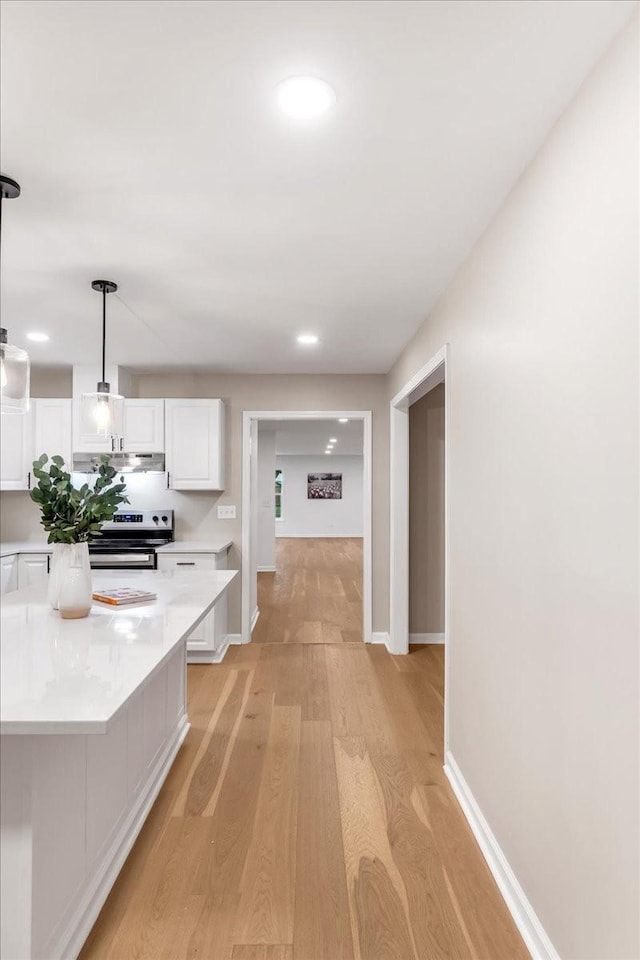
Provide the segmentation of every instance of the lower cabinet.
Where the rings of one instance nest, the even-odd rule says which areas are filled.
[[[48,578],[50,566],[50,554],[21,554],[18,558],[18,579],[17,583],[18,589],[40,585],[46,583]]]
[[[220,599],[213,610],[195,629],[189,637],[187,643],[187,656],[189,662],[220,662],[225,655],[228,644],[227,617],[227,597],[226,593]],[[157,570],[181,572],[187,574],[192,571],[211,571],[227,569],[227,551],[215,554],[175,554],[157,554]]]
[[[1,580],[0,585],[0,594],[5,594],[18,588],[18,555],[11,555],[0,558],[0,565]]]
[[[16,554],[4,557],[0,559],[1,581],[0,593],[4,594],[14,590],[45,584],[48,579],[50,564],[50,553],[34,554]]]

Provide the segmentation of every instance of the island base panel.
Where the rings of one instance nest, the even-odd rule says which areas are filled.
[[[3,919],[0,946],[0,956],[14,960],[65,960],[78,954],[114,882],[187,733],[185,644],[181,644],[158,672],[143,686],[116,717],[104,735],[4,735],[0,754],[2,794],[1,827],[3,850],[0,879],[0,906]]]

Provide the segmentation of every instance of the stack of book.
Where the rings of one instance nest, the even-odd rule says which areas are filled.
[[[143,602],[148,602],[157,598],[157,594],[152,592],[126,587],[120,587],[93,593],[93,599],[100,602],[115,605],[120,605]]]

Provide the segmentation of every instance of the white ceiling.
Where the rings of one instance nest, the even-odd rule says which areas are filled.
[[[249,372],[382,372],[388,370],[582,81],[635,7],[635,0],[341,0],[217,0],[4,0],[2,7],[2,169],[22,183],[22,197],[4,204],[4,321],[16,343],[31,329],[51,333],[51,344],[28,346],[35,363],[94,362],[99,348],[100,303],[89,282],[101,276],[118,281],[121,291],[110,299],[109,360],[137,367],[178,366]],[[321,121],[301,126],[276,111],[274,88],[283,77],[302,73],[321,76],[335,85],[337,108]],[[295,333],[312,330],[322,336],[319,348],[303,350],[294,343]]]
[[[350,420],[345,424],[339,423],[336,419],[326,420],[306,420],[260,421],[259,430],[261,434],[267,431],[276,432],[276,454],[281,455],[323,455],[329,440],[333,438],[337,441],[334,447],[334,453],[325,457],[329,461],[333,455],[363,455],[364,432],[362,420]]]

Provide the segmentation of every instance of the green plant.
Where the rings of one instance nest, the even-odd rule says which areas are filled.
[[[30,493],[31,499],[41,507],[41,523],[48,534],[48,543],[75,543],[87,541],[91,535],[99,534],[103,523],[113,518],[119,504],[129,502],[124,493],[125,483],[113,483],[117,471],[109,465],[109,457],[103,454],[94,487],[86,483],[78,489],[73,486],[70,474],[63,469],[63,459],[59,456],[52,456],[50,468],[44,469],[50,458],[45,453],[33,462],[33,473],[39,484]]]

